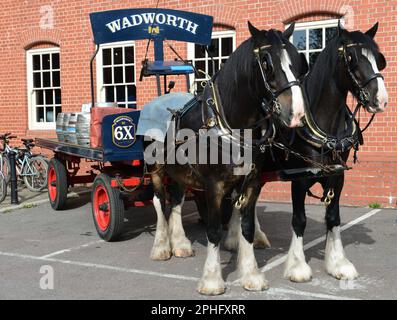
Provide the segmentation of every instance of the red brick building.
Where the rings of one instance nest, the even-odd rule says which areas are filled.
[[[137,1],[125,0],[121,1],[109,0],[86,1],[82,0],[31,0],[27,1],[3,0],[0,16],[0,118],[0,132],[11,131],[21,137],[54,137],[56,112],[79,111],[82,104],[90,101],[89,61],[94,49],[88,14],[92,12],[144,6],[155,7],[158,0]],[[343,204],[366,205],[379,202],[383,206],[396,206],[397,192],[397,1],[380,0],[376,1],[364,0],[230,0],[170,1],[160,0],[159,7],[197,12],[214,16],[214,54],[218,65],[224,61],[233,49],[248,37],[247,20],[262,29],[274,28],[283,29],[292,21],[298,22],[293,42],[313,61],[332,35],[338,19],[343,18],[347,29],[358,29],[366,31],[378,20],[380,25],[376,39],[388,62],[388,68],[383,72],[390,99],[386,113],[377,116],[375,122],[365,134],[366,143],[359,155],[360,163],[348,174],[342,198]],[[139,74],[146,47],[146,41],[138,41],[134,43],[119,43],[103,48],[98,56],[96,81],[98,101],[116,100],[120,105],[130,107],[141,106],[157,95],[154,80],[149,78],[139,83]],[[201,49],[184,43],[175,43],[175,47],[182,56],[193,60],[202,69],[212,73],[212,66]],[[265,187],[263,198],[267,200],[290,201],[289,183],[272,183]],[[175,90],[186,90],[182,77],[177,83]],[[166,50],[167,59],[175,59],[174,54],[170,50]]]

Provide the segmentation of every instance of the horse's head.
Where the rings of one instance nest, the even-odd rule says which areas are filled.
[[[300,86],[299,79],[307,73],[308,69],[307,63],[305,57],[300,55],[296,49],[288,40],[294,30],[294,23],[283,33],[276,30],[258,30],[248,21],[249,28],[252,38],[256,66],[259,71],[257,80],[264,92],[264,98],[265,112],[270,113],[275,113],[283,124],[289,127],[298,127],[303,125],[301,120],[305,113],[305,100]]]
[[[388,96],[383,77],[380,73],[386,66],[386,61],[384,56],[380,51],[378,46],[374,40],[378,27],[378,22],[370,29],[364,33],[357,31],[350,32],[346,30],[339,24],[339,32],[338,47],[340,60],[339,65],[339,75],[347,85],[349,89],[360,103],[364,106],[367,111],[371,113],[383,112],[387,106],[388,100]]]

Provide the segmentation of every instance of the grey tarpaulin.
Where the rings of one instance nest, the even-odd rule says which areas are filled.
[[[171,93],[159,97],[150,102],[143,107],[138,124],[137,135],[146,136],[163,143],[172,118],[172,113],[167,109],[178,110],[183,108],[190,100],[194,98],[194,95],[189,93],[183,92],[185,93]]]

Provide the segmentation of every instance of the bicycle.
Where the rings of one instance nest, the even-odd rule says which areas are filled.
[[[12,148],[8,145],[10,140],[18,137],[10,135],[12,133],[7,133],[4,135],[0,135],[0,140],[3,140],[3,150],[0,154],[0,170],[5,178],[6,186],[9,182],[11,177],[9,155],[10,152],[15,152],[16,166],[16,172],[18,177],[22,179],[27,188],[31,191],[36,192],[42,191],[47,185],[47,179],[48,163],[44,157],[40,155],[34,155],[30,150],[35,146],[32,139],[21,139],[25,148]]]
[[[4,200],[7,194],[7,185],[6,180],[2,172],[0,172],[0,203]]]

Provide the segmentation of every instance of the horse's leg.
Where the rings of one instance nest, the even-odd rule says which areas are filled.
[[[224,245],[227,250],[233,251],[237,250],[239,241],[239,236],[241,233],[241,214],[239,210],[233,207],[232,216],[229,223],[228,230],[225,241]],[[255,218],[254,223],[255,223],[254,246],[254,248],[258,249],[262,249],[267,247],[271,247],[270,243],[265,233],[261,229],[259,221],[257,215],[256,210],[254,214]]]
[[[239,243],[239,239],[241,232],[241,215],[240,210],[239,210],[234,207],[233,208],[232,215],[230,220],[228,226],[227,234],[225,239],[224,246],[226,250],[235,251],[238,249]]]
[[[310,280],[312,276],[312,271],[310,267],[306,262],[303,247],[303,237],[306,224],[305,201],[307,190],[313,185],[313,181],[309,180],[304,180],[300,181],[293,181],[291,187],[293,206],[293,214],[292,225],[293,233],[290,247],[285,265],[284,273],[284,277],[294,282],[306,282]]]
[[[222,235],[222,214],[221,205],[224,194],[223,190],[224,186],[224,182],[207,183],[206,194],[206,199],[208,207],[207,234],[208,243],[207,248],[207,256],[202,277],[198,284],[198,292],[205,295],[219,295],[224,293],[226,288],[222,276],[222,272],[221,270],[219,246]]]
[[[241,210],[241,231],[239,234],[238,267],[240,281],[244,289],[252,291],[260,291],[268,288],[268,283],[263,272],[259,271],[254,252],[255,219],[255,208],[257,199],[261,189],[259,185],[254,185],[247,189],[247,204]]]
[[[174,256],[182,258],[189,257],[194,255],[191,244],[190,240],[188,240],[185,234],[182,223],[182,207],[184,202],[185,196],[185,192],[184,188],[177,184],[175,184],[170,187],[169,191],[171,198],[171,214],[168,222],[169,228],[169,232],[172,251]]]
[[[156,260],[166,260],[170,259],[171,255],[171,249],[168,231],[168,227],[166,219],[164,215],[165,207],[165,190],[162,179],[163,175],[159,172],[152,175],[152,179],[154,191],[154,195],[153,202],[157,215],[157,221],[155,238],[151,253],[151,259]]]
[[[353,264],[347,259],[343,246],[340,233],[340,208],[339,206],[340,196],[344,183],[344,175],[336,177],[328,178],[327,186],[334,188],[335,196],[326,210],[327,237],[325,253],[325,267],[327,272],[335,278],[340,279],[352,280],[358,277],[358,274]]]
[[[268,239],[266,235],[261,229],[256,210],[255,210],[254,216],[255,214],[255,225],[254,244],[254,248],[259,249],[263,249],[272,247],[271,246],[270,242]]]

